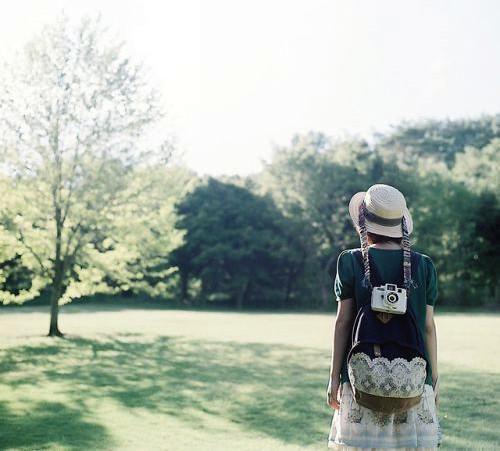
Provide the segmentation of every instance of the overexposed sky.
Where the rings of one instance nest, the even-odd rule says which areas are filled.
[[[368,135],[405,119],[429,117],[452,118],[500,112],[500,2],[495,0],[299,0],[141,0],[18,0],[4,3],[0,17],[0,56],[7,57],[62,10],[72,17],[101,12],[103,21],[127,42],[133,55],[151,68],[153,80],[163,90],[177,142],[187,164],[201,174],[246,174],[260,170],[260,159],[270,159],[273,144],[287,145],[294,133],[314,130],[333,135],[352,133]]]

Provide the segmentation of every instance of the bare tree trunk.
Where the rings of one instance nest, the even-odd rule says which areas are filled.
[[[294,271],[290,270],[287,275],[284,298],[283,296],[281,303],[281,308],[283,309],[287,306],[291,291],[292,284],[294,276],[293,272]]]
[[[242,289],[238,294],[236,302],[236,307],[238,310],[242,310],[243,306],[243,301],[244,289]]]
[[[64,337],[58,326],[59,300],[62,294],[62,288],[64,273],[64,263],[61,258],[62,236],[62,226],[61,210],[58,204],[56,204],[55,209],[56,231],[55,256],[54,269],[54,276],[52,288],[50,316],[50,324],[48,336]]]
[[[335,262],[337,256],[332,255],[328,260],[323,270],[320,274],[319,279],[320,286],[321,290],[322,300],[322,306],[326,308],[332,300],[332,293],[331,285],[332,287],[331,281],[332,282],[331,278],[332,276],[330,272],[331,265]]]
[[[61,261],[56,261],[55,270],[55,276],[53,282],[51,298],[50,313],[50,324],[48,336],[52,336],[63,337],[63,333],[59,330],[58,323],[59,304],[59,300],[62,294],[63,265]]]
[[[189,277],[188,273],[181,271],[180,274],[180,286],[181,302],[186,305],[190,303],[188,291],[188,287]]]
[[[281,306],[282,308],[289,307],[289,301],[293,288],[293,286],[299,275],[303,270],[304,264],[306,257],[306,253],[303,251],[301,261],[296,265],[291,267],[288,272],[287,277],[285,292],[284,298],[282,298]]]
[[[50,310],[50,324],[48,336],[52,336],[63,337],[63,333],[59,330],[58,323],[59,304],[60,292],[59,293],[53,288],[51,297]]]
[[[327,306],[330,300],[330,293],[325,284],[324,277],[325,276],[321,275],[319,277],[319,282],[321,294],[322,302],[321,306],[325,307]]]
[[[250,284],[250,279],[247,279],[243,287],[238,294],[236,305],[236,306],[238,310],[242,310],[244,302],[247,296],[248,289]]]

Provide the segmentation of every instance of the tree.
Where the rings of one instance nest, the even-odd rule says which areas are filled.
[[[495,115],[485,115],[476,119],[439,120],[433,119],[417,121],[406,121],[399,124],[388,134],[379,134],[377,145],[379,151],[385,155],[388,160],[396,159],[401,163],[409,167],[415,165],[419,159],[429,159],[434,163],[443,161],[449,169],[453,166],[456,156],[462,152],[468,147],[482,148],[495,138],[500,138],[500,114]]]
[[[175,205],[183,200],[186,195],[196,187],[198,180],[193,172],[181,166],[174,165],[169,168],[146,168],[140,171],[135,171],[133,185],[128,188],[131,192],[141,191],[141,186],[147,185],[147,190],[143,190],[148,196],[141,195],[139,201],[130,208],[124,209],[119,217],[114,218],[115,228],[116,244],[121,246],[128,256],[124,261],[126,271],[114,271],[109,275],[113,285],[118,286],[125,292],[135,294],[145,294],[150,297],[172,297],[176,295],[178,280],[178,268],[173,262],[171,256],[172,251],[182,244],[183,231],[175,227],[177,219]]]
[[[141,197],[148,195],[151,185],[147,183],[134,183],[135,169],[153,164],[160,165],[167,163],[172,149],[159,128],[164,117],[161,100],[157,92],[148,86],[143,68],[132,63],[126,56],[123,43],[115,43],[99,20],[85,19],[73,26],[66,17],[62,17],[54,25],[48,26],[26,48],[19,60],[5,68],[0,90],[0,146],[3,161],[2,198],[10,200],[2,207],[2,234],[13,246],[9,252],[35,273],[30,288],[17,295],[9,294],[4,297],[7,301],[21,302],[34,297],[45,287],[50,287],[51,295],[50,336],[62,336],[58,324],[59,302],[69,302],[72,297],[108,289],[109,272],[123,274],[118,279],[126,280],[127,262],[134,252],[119,243],[115,218],[140,212]]]
[[[496,138],[481,149],[467,147],[464,152],[458,155],[451,172],[454,183],[458,182],[464,185],[474,198],[474,203],[467,209],[474,213],[470,221],[473,230],[469,237],[471,252],[467,265],[473,274],[471,280],[482,294],[476,298],[492,299],[497,305],[500,299],[500,287],[499,270],[496,261],[500,250],[497,234],[500,224],[500,166],[498,160],[500,149],[500,139]],[[461,216],[465,216],[464,211]]]
[[[288,257],[294,254],[293,245],[283,226],[283,219],[270,198],[256,196],[246,189],[229,183],[223,183],[211,177],[207,182],[199,186],[178,205],[179,218],[177,227],[185,231],[184,244],[173,251],[173,260],[184,278],[183,293],[185,297],[188,278],[198,277],[202,283],[200,296],[202,302],[231,302],[239,309],[251,305],[283,305],[289,300],[291,290],[287,272],[293,264]]]
[[[486,191],[490,191],[500,197],[500,165],[498,159],[500,152],[500,138],[496,138],[481,149],[470,147],[465,148],[463,153],[458,154],[454,165],[451,171],[454,179],[463,182],[472,192],[479,193]]]

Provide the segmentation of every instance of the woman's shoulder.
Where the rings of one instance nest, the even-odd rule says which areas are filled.
[[[354,268],[354,264],[353,263],[354,259],[353,257],[356,251],[360,251],[360,248],[353,248],[349,249],[345,249],[340,251],[337,258],[336,267],[336,273],[343,272],[352,272]]]
[[[350,249],[345,249],[341,251],[340,250],[339,257],[340,257],[344,255],[353,255],[359,252],[360,254],[361,252],[361,248],[359,247],[354,247]]]
[[[340,252],[337,260],[339,265],[340,264],[345,264],[348,262],[352,261],[353,257],[358,253],[360,254],[361,252],[361,248],[348,248],[350,249],[345,249]]]
[[[429,255],[423,253],[419,253],[422,258],[422,264],[420,267],[419,276],[420,280],[424,279],[426,305],[435,306],[438,296],[438,277],[436,268],[432,259]]]
[[[356,253],[357,252],[361,252],[361,248],[357,247],[359,248],[351,248],[342,250],[339,254],[339,257],[345,255],[351,255]]]
[[[412,251],[423,261],[423,265],[426,269],[428,268],[433,269],[434,267],[434,263],[431,257],[425,253],[413,250]]]

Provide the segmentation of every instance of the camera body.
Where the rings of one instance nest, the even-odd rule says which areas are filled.
[[[385,312],[395,314],[403,314],[406,312],[407,304],[407,300],[406,289],[399,287],[395,284],[386,283],[385,285],[373,288],[371,299],[371,307],[373,311]]]

